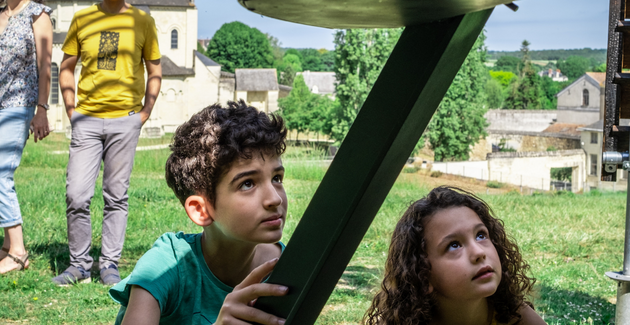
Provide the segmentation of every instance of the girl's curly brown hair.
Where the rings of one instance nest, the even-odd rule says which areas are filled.
[[[412,204],[402,216],[393,233],[381,289],[374,299],[364,318],[365,325],[404,325],[427,324],[431,321],[436,302],[433,294],[429,293],[429,283],[431,266],[427,256],[424,233],[426,222],[440,210],[457,207],[468,207],[476,213],[489,231],[489,236],[496,249],[501,262],[502,274],[501,281],[495,293],[487,298],[496,312],[496,321],[507,324],[510,320],[520,319],[519,309],[525,304],[532,305],[523,297],[532,289],[535,279],[527,276],[529,265],[524,261],[514,240],[507,236],[502,221],[494,217],[494,212],[485,202],[472,193],[455,187],[442,186],[434,189],[425,197]]]

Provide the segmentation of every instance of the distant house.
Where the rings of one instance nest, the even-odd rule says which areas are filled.
[[[307,86],[312,93],[317,94],[325,95],[330,97],[334,99],[335,95],[335,86],[336,78],[334,72],[319,72],[305,71],[303,72],[298,72],[297,75],[302,75]]]
[[[557,99],[557,122],[564,123],[587,125],[594,123],[603,118],[600,108],[604,108],[605,81],[606,77],[605,73],[592,72],[588,72],[571,84],[562,90],[556,95]]]
[[[235,99],[243,99],[252,106],[257,108],[263,112],[270,113],[278,110],[279,87],[277,79],[276,69],[236,69],[235,74],[236,78]]]
[[[539,76],[552,78],[553,81],[563,82],[568,80],[568,77],[562,74],[560,69],[549,69],[547,70],[543,70],[538,73]]]
[[[581,133],[581,139],[582,147],[586,154],[586,180],[585,189],[593,189],[595,188],[611,190],[622,190],[627,188],[628,173],[621,169],[617,169],[617,182],[601,182],[601,167],[603,127],[603,119],[596,122],[578,129]],[[620,126],[630,126],[630,120],[620,119]]]

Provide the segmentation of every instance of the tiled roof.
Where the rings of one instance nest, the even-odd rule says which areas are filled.
[[[324,94],[331,94],[335,92],[335,84],[336,78],[334,72],[316,72],[307,71],[303,72],[297,72],[302,75],[306,84],[312,93],[315,87],[317,87],[317,93]]]
[[[580,133],[577,129],[584,126],[585,125],[580,124],[562,123],[554,123],[541,132],[546,133],[553,133],[560,134],[575,135],[579,135]]]
[[[162,74],[164,76],[184,76],[195,75],[194,70],[177,66],[171,59],[164,55],[163,54],[161,58]]]
[[[236,91],[262,91],[279,90],[276,73],[276,69],[236,69],[235,73],[236,77]]]
[[[586,74],[597,81],[602,88],[605,84],[606,80],[606,73],[602,72],[586,72]]]
[[[219,66],[221,65],[217,63],[200,52],[199,52],[196,50],[194,50],[194,52],[197,58],[206,66]]]

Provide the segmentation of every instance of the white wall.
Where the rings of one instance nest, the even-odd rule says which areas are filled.
[[[577,192],[582,190],[585,179],[585,152],[580,149],[575,150],[569,150],[546,152],[493,153],[488,155],[488,167],[491,180],[493,180],[516,185],[545,190],[546,191],[550,190],[550,176],[551,168],[556,168],[573,167],[572,182],[572,191]]]
[[[493,109],[495,110],[490,110],[484,115],[490,125],[488,127],[489,130],[520,131],[535,132],[540,132],[547,128],[557,118],[556,111],[544,110],[505,110]]]

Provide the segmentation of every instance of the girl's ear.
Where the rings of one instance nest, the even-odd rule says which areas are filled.
[[[184,205],[185,210],[191,221],[198,225],[203,227],[208,226],[213,223],[214,208],[210,201],[203,196],[199,195],[193,195],[188,197]]]
[[[429,294],[433,293],[434,289],[433,285],[430,283],[429,284],[428,292]]]

